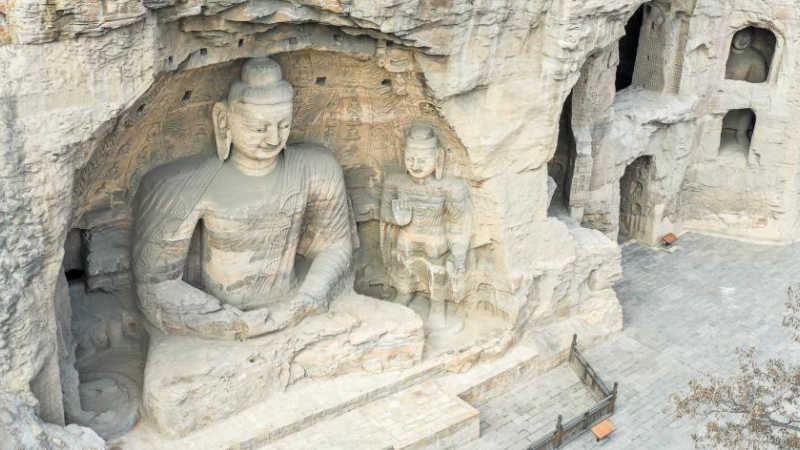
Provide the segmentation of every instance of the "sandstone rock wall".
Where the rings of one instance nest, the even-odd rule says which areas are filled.
[[[614,74],[619,58],[616,46],[628,19],[643,1],[639,0],[374,1],[370,0],[237,1],[51,2],[26,0],[0,5],[0,118],[0,210],[0,391],[25,395],[57,351],[52,301],[69,228],[114,222],[113,206],[121,203],[113,171],[98,173],[96,160],[120,154],[131,142],[109,144],[109,136],[121,136],[155,105],[143,106],[142,96],[159,83],[245,57],[312,50],[338,53],[357,58],[385,56],[390,64],[401,64],[403,51],[413,56],[425,97],[431,99],[444,127],[457,139],[471,182],[480,186],[483,241],[491,244],[492,269],[499,275],[492,293],[522,305],[522,319],[511,321],[525,330],[547,325],[553,315],[579,314],[589,285],[610,305],[615,301],[610,286],[619,274],[618,251],[614,245],[619,225],[620,183],[629,164],[645,154],[654,158],[653,180],[648,191],[641,239],[653,244],[663,233],[694,229],[758,239],[790,240],[798,233],[797,157],[795,87],[798,6],[789,0],[712,0],[657,2],[669,44],[663,51],[653,47],[653,37],[639,53],[660,59],[660,65],[639,69],[634,78],[640,86],[614,94]],[[573,233],[561,221],[548,217],[547,163],[556,151],[562,106],[576,83],[573,131],[584,174],[569,211],[586,226],[602,231],[610,240],[583,229]],[[761,86],[721,79],[733,32],[747,24],[771,28],[779,39],[769,80]],[[732,108],[754,108],[759,118],[746,168],[721,166],[716,159],[722,115]],[[86,197],[72,195],[89,185],[107,194],[100,203],[85,205]],[[216,78],[204,86],[215,93],[228,84]]]

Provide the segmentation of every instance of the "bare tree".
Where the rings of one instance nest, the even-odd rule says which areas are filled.
[[[669,407],[678,418],[687,417],[706,421],[703,431],[692,435],[696,448],[711,449],[752,450],[783,449],[800,449],[800,365],[788,362],[780,358],[773,358],[759,365],[753,348],[746,350],[738,350],[739,372],[731,378],[711,377],[699,381],[695,379],[689,383],[689,392],[686,396],[672,395]],[[794,340],[800,344],[800,287],[789,288],[786,314],[783,321],[783,326],[793,331]]]

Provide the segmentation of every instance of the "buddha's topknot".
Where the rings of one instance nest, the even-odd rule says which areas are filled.
[[[273,60],[268,57],[259,57],[247,60],[243,66],[240,79],[234,82],[228,94],[229,104],[240,103],[263,105],[279,105],[292,103],[294,94],[292,86],[282,79],[282,72],[280,66]]]

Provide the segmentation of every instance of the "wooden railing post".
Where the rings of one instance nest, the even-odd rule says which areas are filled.
[[[571,364],[575,356],[575,354],[577,347],[577,334],[573,334],[572,345],[571,343],[570,351],[568,356],[568,360]]]
[[[564,436],[564,432],[562,424],[562,417],[563,416],[559,415],[557,421],[555,437],[554,441],[555,447],[555,448],[559,448],[561,445],[563,441]]]
[[[612,396],[610,404],[610,410],[612,414],[614,413],[618,390],[618,382],[615,382],[613,388],[612,392]]]

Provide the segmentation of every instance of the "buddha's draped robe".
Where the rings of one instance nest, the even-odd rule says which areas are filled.
[[[253,195],[252,187],[238,196],[233,167],[214,158],[195,156],[182,159],[154,169],[143,179],[138,191],[135,211],[134,270],[141,309],[152,322],[163,329],[183,329],[182,316],[203,314],[218,311],[223,303],[247,310],[283,303],[298,292],[316,299],[323,299],[348,268],[352,254],[351,218],[341,167],[327,149],[308,145],[295,145],[287,148],[280,156],[274,171],[257,182],[264,195]],[[182,281],[191,239],[198,225],[202,223],[202,244],[201,290]],[[298,287],[294,269],[297,254],[314,260],[302,284]],[[158,289],[168,284],[171,289]],[[175,295],[156,295],[167,292]]]

